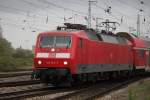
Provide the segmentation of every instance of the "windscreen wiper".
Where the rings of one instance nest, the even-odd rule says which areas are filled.
[[[69,40],[69,42],[67,46],[66,47],[66,48],[70,48],[69,47],[71,43],[71,40]]]

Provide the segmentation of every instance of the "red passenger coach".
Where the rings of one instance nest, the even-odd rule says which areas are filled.
[[[139,38],[133,34],[129,34],[124,32],[117,33],[119,34],[119,35],[124,37],[129,40],[132,44],[133,60],[133,66],[135,69],[139,69],[144,70],[148,68],[149,70],[150,66],[150,40],[147,38]]]
[[[144,43],[145,48],[141,49],[144,50],[144,57],[145,61],[144,62],[146,67],[144,68],[149,70],[150,68],[150,39],[148,38],[140,38]]]
[[[148,67],[149,63],[148,56],[150,54],[146,47],[145,42],[126,33],[119,33],[116,35],[110,32],[106,33],[105,31],[99,32],[101,33],[96,32],[93,30],[87,29],[84,25],[76,24],[71,24],[67,23],[66,22],[65,27],[58,27],[58,31],[40,33],[37,38],[37,40],[35,48],[34,65],[34,69],[32,77],[35,78],[39,78],[41,81],[54,84],[55,85],[59,85],[62,83],[75,83],[81,81],[95,81],[102,78],[111,77],[114,75],[118,75],[122,73],[128,74],[134,70],[135,69],[145,69],[146,64]],[[146,61],[147,58],[147,63]]]

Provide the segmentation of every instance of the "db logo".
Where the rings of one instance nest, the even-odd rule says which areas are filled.
[[[54,53],[50,53],[49,56],[51,58],[55,58],[56,56],[56,54]]]

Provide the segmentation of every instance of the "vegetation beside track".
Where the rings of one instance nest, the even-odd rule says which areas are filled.
[[[148,81],[141,80],[137,85],[133,86],[130,87],[128,91],[128,94],[129,100],[150,100],[150,80]]]
[[[11,71],[23,69],[27,69],[31,67],[25,68],[28,66],[32,66],[32,60],[33,54],[31,50],[22,49],[21,47],[19,48],[14,49],[11,44],[11,43],[6,40],[7,39],[0,38],[0,71]]]

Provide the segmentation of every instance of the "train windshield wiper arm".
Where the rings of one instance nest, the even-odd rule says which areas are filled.
[[[67,48],[69,48],[71,43],[71,40],[69,40],[69,42],[66,47]]]

